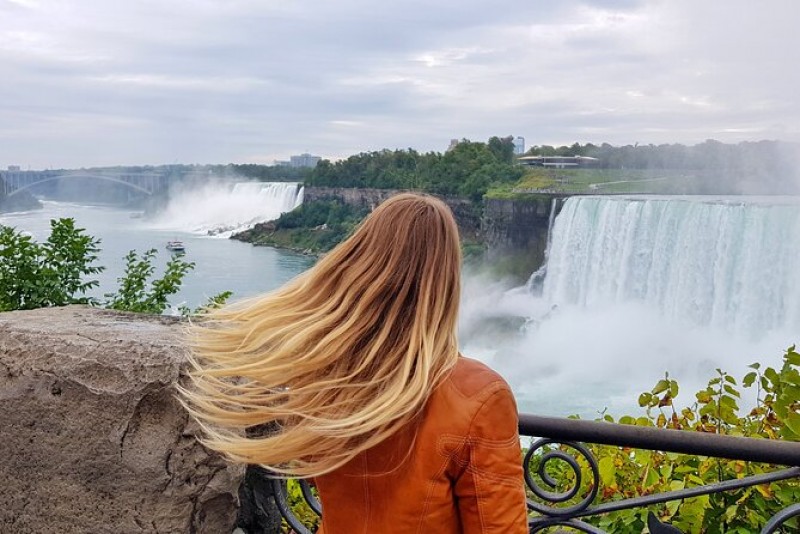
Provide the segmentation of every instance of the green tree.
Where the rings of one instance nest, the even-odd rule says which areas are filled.
[[[6,226],[0,226],[0,311],[58,306],[80,303],[94,303],[93,299],[83,296],[87,291],[98,286],[97,280],[85,280],[84,277],[102,272],[105,268],[93,265],[97,258],[99,240],[86,234],[84,229],[76,227],[74,219],[64,218],[50,221],[51,232],[46,242],[39,244],[31,237]]]

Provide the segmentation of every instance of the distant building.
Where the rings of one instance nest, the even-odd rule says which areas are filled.
[[[582,156],[524,156],[516,159],[519,163],[524,165],[565,169],[563,168],[591,167],[599,161],[597,158]]]
[[[18,165],[8,165],[7,170],[13,172],[17,172],[21,170],[21,167]]]
[[[303,153],[303,154],[292,156],[290,157],[289,166],[292,167],[303,167],[314,168],[318,164],[322,157],[312,155],[308,153]]]
[[[451,139],[450,143],[447,149],[445,150],[448,151],[448,152],[454,149],[459,143],[459,139]]]
[[[274,164],[278,166],[286,166],[296,168],[315,168],[321,159],[321,157],[306,153],[303,154],[290,156],[290,160],[287,161],[283,160],[275,160]]]
[[[520,156],[525,153],[525,140],[522,136],[517,136],[513,141],[515,151],[515,155]]]

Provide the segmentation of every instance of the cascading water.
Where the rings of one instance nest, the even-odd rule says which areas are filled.
[[[543,292],[544,298],[555,305],[591,305],[636,301],[658,310],[664,317],[698,326],[710,325],[759,337],[764,333],[798,324],[800,317],[800,271],[794,263],[800,256],[800,204],[766,199],[721,199],[717,200],[666,198],[574,197],[567,200],[553,230],[553,243],[548,260]]]
[[[499,370],[513,385],[521,410],[536,413],[593,417],[605,407],[614,415],[639,413],[635,399],[668,371],[683,387],[678,403],[692,404],[694,395],[720,367],[740,378],[754,360],[775,367],[785,347],[800,342],[800,271],[795,265],[800,255],[800,199],[792,197],[755,198],[667,197],[569,197],[554,221],[541,293],[517,288],[466,275],[459,335],[465,354],[477,356]]]
[[[304,190],[300,184],[285,182],[241,182],[233,184],[212,183],[198,189],[174,193],[168,207],[152,222],[156,228],[213,236],[228,237],[233,233],[247,229],[257,223],[277,219],[282,213],[290,211],[302,204]]]

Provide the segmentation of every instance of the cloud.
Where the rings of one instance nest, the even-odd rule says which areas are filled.
[[[649,0],[578,2],[515,1],[496,8],[476,0],[429,2],[414,0],[377,4],[363,0],[340,0],[335,2],[230,0],[147,0],[123,3],[94,0],[0,0],[0,66],[5,77],[0,92],[0,164],[67,167],[122,163],[266,161],[307,150],[330,158],[387,147],[443,150],[451,138],[485,139],[492,135],[522,134],[531,143],[612,142],[696,142],[712,137],[725,141],[767,138],[800,140],[799,77],[787,59],[800,43],[795,26],[800,6],[791,0],[773,0],[767,9],[744,0],[702,2]]]

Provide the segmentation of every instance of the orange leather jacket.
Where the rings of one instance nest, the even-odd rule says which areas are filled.
[[[366,451],[338,470],[317,478],[316,483],[323,506],[322,534],[344,534],[435,533],[440,534],[481,533],[526,534],[528,530],[516,404],[507,383],[497,374],[479,362],[461,356],[453,371],[432,393],[419,420],[375,447]]]

